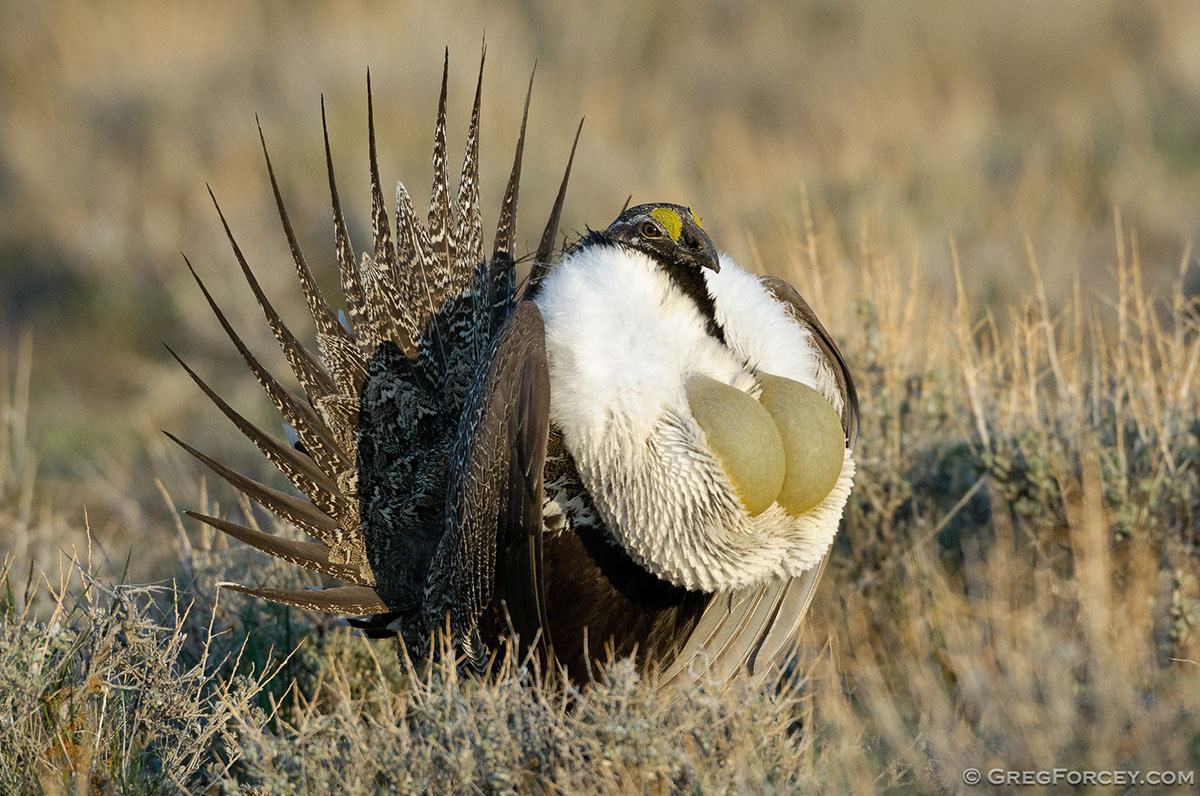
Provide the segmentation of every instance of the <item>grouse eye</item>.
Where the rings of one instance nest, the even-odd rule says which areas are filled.
[[[653,222],[647,221],[642,226],[641,231],[643,236],[647,238],[652,238],[659,237],[661,233],[658,228]]]

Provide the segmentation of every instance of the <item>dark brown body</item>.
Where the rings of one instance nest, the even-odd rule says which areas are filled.
[[[608,661],[610,651],[620,658],[637,652],[639,662],[670,661],[690,635],[712,595],[676,587],[647,572],[597,530],[586,527],[574,532],[566,531],[544,541],[544,553],[548,617],[555,654],[577,683],[587,677],[589,661]]]
[[[541,554],[546,629],[556,660],[577,683],[587,681],[595,672],[595,664],[635,654],[640,666],[669,662],[686,642],[711,599],[711,595],[674,586],[640,567],[604,528],[559,431],[551,425],[545,462],[545,510],[549,510],[550,495],[560,493],[567,503],[584,508],[570,516],[554,513],[543,516]],[[521,603],[505,593],[510,588],[504,577],[498,577],[496,599],[480,625],[483,639],[498,643],[514,618],[505,616],[502,606],[512,607]]]
[[[597,664],[636,654],[639,666],[670,661],[687,640],[711,599],[711,594],[689,591],[662,581],[633,562],[623,550],[602,537],[602,532],[584,526],[579,532],[566,530],[544,540],[543,554],[548,632],[557,662],[574,682],[586,682],[598,673]],[[509,627],[501,606],[506,602],[502,593],[481,618],[480,635],[489,646],[499,646]]]

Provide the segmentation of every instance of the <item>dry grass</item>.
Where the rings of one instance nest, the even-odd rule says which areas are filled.
[[[131,539],[149,537],[165,522],[148,469],[170,475],[154,434],[218,419],[158,343],[164,339],[252,407],[255,396],[179,260],[181,249],[203,271],[241,330],[265,351],[272,343],[239,285],[203,184],[211,183],[248,254],[287,318],[304,311],[285,268],[261,267],[287,258],[257,149],[254,114],[260,115],[301,240],[314,263],[332,261],[317,102],[325,94],[344,203],[359,240],[369,219],[363,77],[369,66],[375,79],[383,174],[425,193],[442,44],[451,50],[451,144],[462,144],[480,39],[486,30],[489,51],[483,112],[483,197],[492,208],[502,193],[529,68],[538,59],[520,241],[534,244],[560,175],[576,120],[587,115],[564,221],[568,231],[608,222],[625,201],[677,201],[696,207],[716,240],[742,262],[760,254],[765,268],[786,269],[807,194],[822,230],[868,228],[875,244],[902,257],[917,252],[931,286],[954,290],[947,238],[956,239],[973,310],[1010,305],[1024,280],[1026,235],[1041,258],[1049,301],[1070,299],[1076,270],[1086,291],[1116,292],[1110,228],[1113,206],[1141,236],[1150,290],[1166,290],[1183,246],[1200,232],[1200,57],[1200,6],[1186,2],[1087,0],[880,4],[866,0],[816,0],[747,6],[715,0],[608,3],[602,10],[537,0],[458,3],[453,13],[415,4],[340,3],[335,18],[325,6],[255,7],[128,0],[79,6],[14,0],[4,5],[0,47],[0,338],[13,344],[27,327],[34,332],[36,413],[31,420],[44,482],[77,519],[86,504],[97,544],[120,560]],[[132,564],[139,578],[166,577],[173,559],[167,549]],[[238,450],[222,436],[214,440],[230,456]]]
[[[628,5],[597,21],[580,12],[513,2],[487,18],[489,68],[485,112],[485,196],[498,197],[530,52],[541,57],[532,131],[537,137],[522,199],[536,216],[555,187],[569,119],[588,112],[569,225],[607,221],[632,190],[636,199],[683,199],[701,207],[714,238],[746,264],[794,280],[843,344],[864,397],[858,485],[788,685],[777,694],[655,692],[620,662],[592,687],[571,692],[513,664],[491,683],[462,678],[444,657],[420,676],[402,669],[386,645],[372,645],[324,619],[214,592],[218,579],[301,586],[304,576],[179,521],[176,505],[268,523],[164,447],[155,428],[168,427],[260,475],[268,470],[156,349],[164,335],[253,418],[274,423],[175,263],[184,247],[260,353],[271,343],[231,270],[202,187],[210,179],[272,296],[291,319],[303,312],[261,179],[249,113],[259,110],[311,262],[332,282],[315,100],[325,90],[349,213],[365,220],[360,72],[367,65],[393,102],[378,102],[386,171],[423,184],[430,112],[441,40],[453,47],[455,120],[461,123],[478,32],[439,12],[352,6],[336,24],[310,11],[248,13],[147,3],[112,9],[10,3],[0,37],[0,259],[0,469],[0,547],[6,558],[0,650],[0,790],[133,792],[263,787],[267,792],[469,790],[959,791],[964,767],[1194,770],[1200,766],[1200,334],[1194,242],[1200,217],[1197,14],[1189,3],[918,3],[904,10],[813,1],[741,12],[720,3]]]
[[[390,653],[316,617],[214,594],[212,583],[230,575],[269,585],[302,581],[296,573],[207,534],[179,530],[179,573],[195,606],[181,610],[182,593],[102,587],[89,577],[86,597],[53,588],[50,617],[37,624],[11,589],[0,658],[9,715],[0,743],[7,786],[37,790],[86,780],[148,790],[222,782],[258,783],[271,792],[473,787],[484,790],[866,790],[899,787],[956,791],[964,768],[1192,770],[1200,760],[1200,592],[1196,563],[1200,508],[1200,414],[1194,387],[1200,360],[1200,313],[1178,288],[1159,302],[1144,293],[1137,243],[1117,225],[1118,294],[1109,302],[1069,301],[1052,314],[1038,283],[1005,323],[970,313],[964,293],[941,300],[931,295],[920,267],[865,245],[858,261],[824,264],[841,243],[811,227],[795,246],[795,267],[822,280],[808,286],[824,305],[854,307],[859,321],[847,347],[865,388],[860,478],[842,539],[789,682],[780,693],[654,691],[625,663],[616,663],[592,687],[565,690],[514,664],[488,682],[462,678],[445,656],[421,674],[402,671]],[[919,316],[946,317],[945,334],[914,335]],[[1106,333],[1105,314],[1115,317],[1116,335]],[[202,486],[188,505],[207,503]]]

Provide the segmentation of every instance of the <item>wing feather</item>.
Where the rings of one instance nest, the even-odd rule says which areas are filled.
[[[503,553],[501,573],[509,617],[518,636],[527,643],[536,637],[545,650],[552,649],[545,603],[543,561],[543,481],[549,431],[549,379],[544,344],[534,321],[521,319],[528,353],[520,367],[515,404],[515,418],[508,423],[507,444],[511,452],[499,518],[499,536]]]
[[[769,276],[762,279],[762,284],[776,301],[784,304],[793,320],[809,329],[834,376],[843,398],[842,421],[849,445],[852,450],[857,440],[859,425],[859,402],[853,378],[840,350],[809,305],[794,287],[778,277]]]
[[[674,661],[661,675],[660,685],[710,679],[725,688],[742,672],[761,682],[776,674],[792,644],[810,605],[814,591],[825,565],[823,559],[821,564],[799,576],[737,591],[716,594],[708,605],[688,640]]]
[[[543,480],[549,425],[549,381],[542,316],[534,303],[521,302],[503,328],[493,348],[486,373],[476,387],[467,409],[469,421],[455,451],[455,472],[451,475],[448,502],[450,524],[435,557],[427,593],[441,598],[425,605],[425,631],[435,629],[449,610],[455,632],[466,639],[476,632],[479,620],[495,596],[505,601],[514,630],[527,643],[536,636],[540,647],[548,647],[541,553]]]
[[[771,667],[781,664],[794,642],[815,595],[816,588],[828,563],[829,556],[825,555],[817,566],[786,582],[777,613],[764,634],[749,663],[749,674],[759,677],[770,674]]]
[[[663,673],[660,681],[664,684],[707,678],[726,686],[742,671],[761,682],[779,671],[811,605],[815,590],[828,561],[827,553],[818,564],[801,575],[713,597],[676,659]],[[790,284],[776,277],[764,277],[761,283],[775,300],[785,305],[792,319],[810,331],[826,366],[833,374],[842,399],[842,423],[850,448],[856,443],[859,423],[859,403],[853,379],[842,354],[809,305]]]

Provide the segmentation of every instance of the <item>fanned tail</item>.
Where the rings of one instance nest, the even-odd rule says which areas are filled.
[[[427,224],[419,220],[407,189],[397,184],[394,236],[381,183],[370,74],[367,89],[372,239],[371,251],[355,256],[337,189],[324,102],[321,115],[343,315],[324,297],[299,245],[278,184],[261,126],[258,132],[277,211],[316,336],[316,354],[304,345],[287,326],[263,291],[213,195],[213,201],[236,260],[300,388],[299,396],[286,387],[249,351],[188,261],[206,303],[296,438],[291,445],[261,430],[230,406],[182,358],[171,352],[200,389],[291,483],[296,494],[281,491],[235,471],[175,437],[168,436],[231,485],[315,540],[295,541],[215,517],[189,512],[191,517],[271,555],[347,584],[321,590],[292,591],[225,584],[233,589],[279,603],[348,616],[375,615],[360,623],[376,636],[393,632],[409,617],[426,617],[426,625],[442,621],[427,609],[431,603],[452,603],[462,595],[436,593],[439,584],[472,592],[462,600],[471,608],[455,630],[468,636],[490,589],[495,562],[480,550],[481,563],[469,572],[434,572],[446,564],[435,552],[462,545],[451,540],[479,521],[465,501],[463,463],[451,461],[455,451],[481,449],[469,442],[482,410],[472,402],[472,388],[486,376],[503,329],[517,306],[514,251],[520,178],[533,77],[527,91],[512,169],[502,202],[490,262],[485,255],[479,194],[480,111],[485,50],[481,59],[457,193],[452,199],[447,164],[446,107],[449,61],[446,52],[435,126],[432,187]],[[536,256],[535,276],[548,270],[575,145]],[[410,639],[410,649],[419,648],[421,638]],[[499,425],[488,432],[503,440]]]

